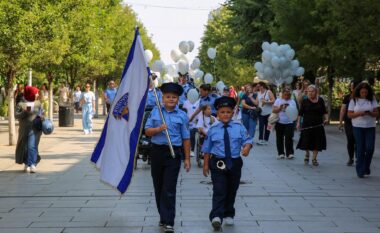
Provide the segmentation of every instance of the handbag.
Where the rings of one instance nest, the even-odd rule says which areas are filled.
[[[255,120],[257,119],[260,114],[262,110],[260,107],[255,107],[257,108],[248,110],[248,113],[250,117],[251,118]]]
[[[274,113],[272,112],[268,118],[268,123],[273,125],[274,124],[278,122],[279,120],[279,115],[278,113]]]
[[[36,116],[33,120],[33,125],[34,129],[38,130],[39,131],[43,130],[42,129],[42,120],[40,116]]]

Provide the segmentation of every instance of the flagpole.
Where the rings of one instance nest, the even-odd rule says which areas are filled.
[[[158,105],[158,110],[163,123],[163,124],[167,125],[166,124],[162,111],[161,103],[160,103],[156,90],[156,89],[154,86],[153,90],[156,101],[157,107]],[[171,140],[169,134],[167,127],[165,130],[166,139],[167,138],[170,150],[170,152],[173,158],[175,158],[175,155]],[[150,75],[149,78],[150,78],[150,82],[153,83],[152,75]]]

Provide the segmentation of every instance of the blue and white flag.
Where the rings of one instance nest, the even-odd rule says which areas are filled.
[[[94,150],[91,160],[100,170],[100,180],[116,188],[122,193],[126,191],[131,181],[135,156],[138,144],[140,131],[142,124],[144,111],[149,85],[149,76],[150,72],[145,58],[143,45],[137,28],[136,30],[134,40],[130,50],[117,93],[113,102],[99,141]]]

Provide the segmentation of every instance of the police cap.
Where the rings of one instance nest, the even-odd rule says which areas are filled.
[[[214,103],[215,110],[216,108],[217,110],[222,107],[229,107],[233,109],[236,105],[236,100],[233,98],[225,96],[223,96],[221,97],[216,99]]]
[[[166,83],[162,84],[160,88],[163,93],[173,93],[179,95],[177,96],[181,96],[183,92],[183,90],[182,86],[176,83],[170,82],[168,83]]]

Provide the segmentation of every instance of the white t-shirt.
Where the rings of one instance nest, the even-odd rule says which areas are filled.
[[[187,110],[187,115],[189,119],[195,111],[196,110],[198,109],[199,105],[199,99],[193,104],[188,100],[185,101],[183,105],[183,108]],[[196,128],[197,121],[200,114],[196,115],[194,118],[190,123],[189,121],[189,128],[191,129]]]
[[[95,96],[93,92],[91,91],[87,92],[83,92],[82,95],[81,99],[84,99],[84,102],[87,103],[92,103],[92,101],[95,101]]]
[[[371,111],[372,113],[373,109],[378,108],[378,104],[375,98],[375,96],[372,101],[372,102],[366,99],[356,98],[356,102],[352,98],[349,104],[348,111],[359,112]],[[352,119],[352,125],[355,127],[365,128],[369,128],[376,127],[376,120],[375,118],[368,115],[363,116],[357,117]]]
[[[81,97],[82,93],[81,91],[75,91],[73,95],[73,98],[74,102],[79,102]]]
[[[211,124],[210,125],[211,117],[214,118],[214,121],[213,125],[214,124],[219,121],[214,117],[212,116],[209,117],[205,116],[203,118],[203,114],[200,114],[198,118],[198,122],[197,123],[196,128],[203,128],[206,133],[207,133],[212,124]]]
[[[270,97],[269,90],[267,90],[263,92],[265,93],[258,92],[259,105],[262,109],[261,116],[266,116],[270,114],[271,114],[272,110],[272,104],[264,104],[263,105],[262,100],[270,101]]]
[[[280,98],[278,100],[277,98],[273,105],[274,106],[278,107],[284,104],[289,104],[289,106],[297,107],[295,101],[291,99],[287,100]],[[294,123],[290,120],[285,111],[285,109],[279,112],[279,123],[284,124],[291,124]]]

